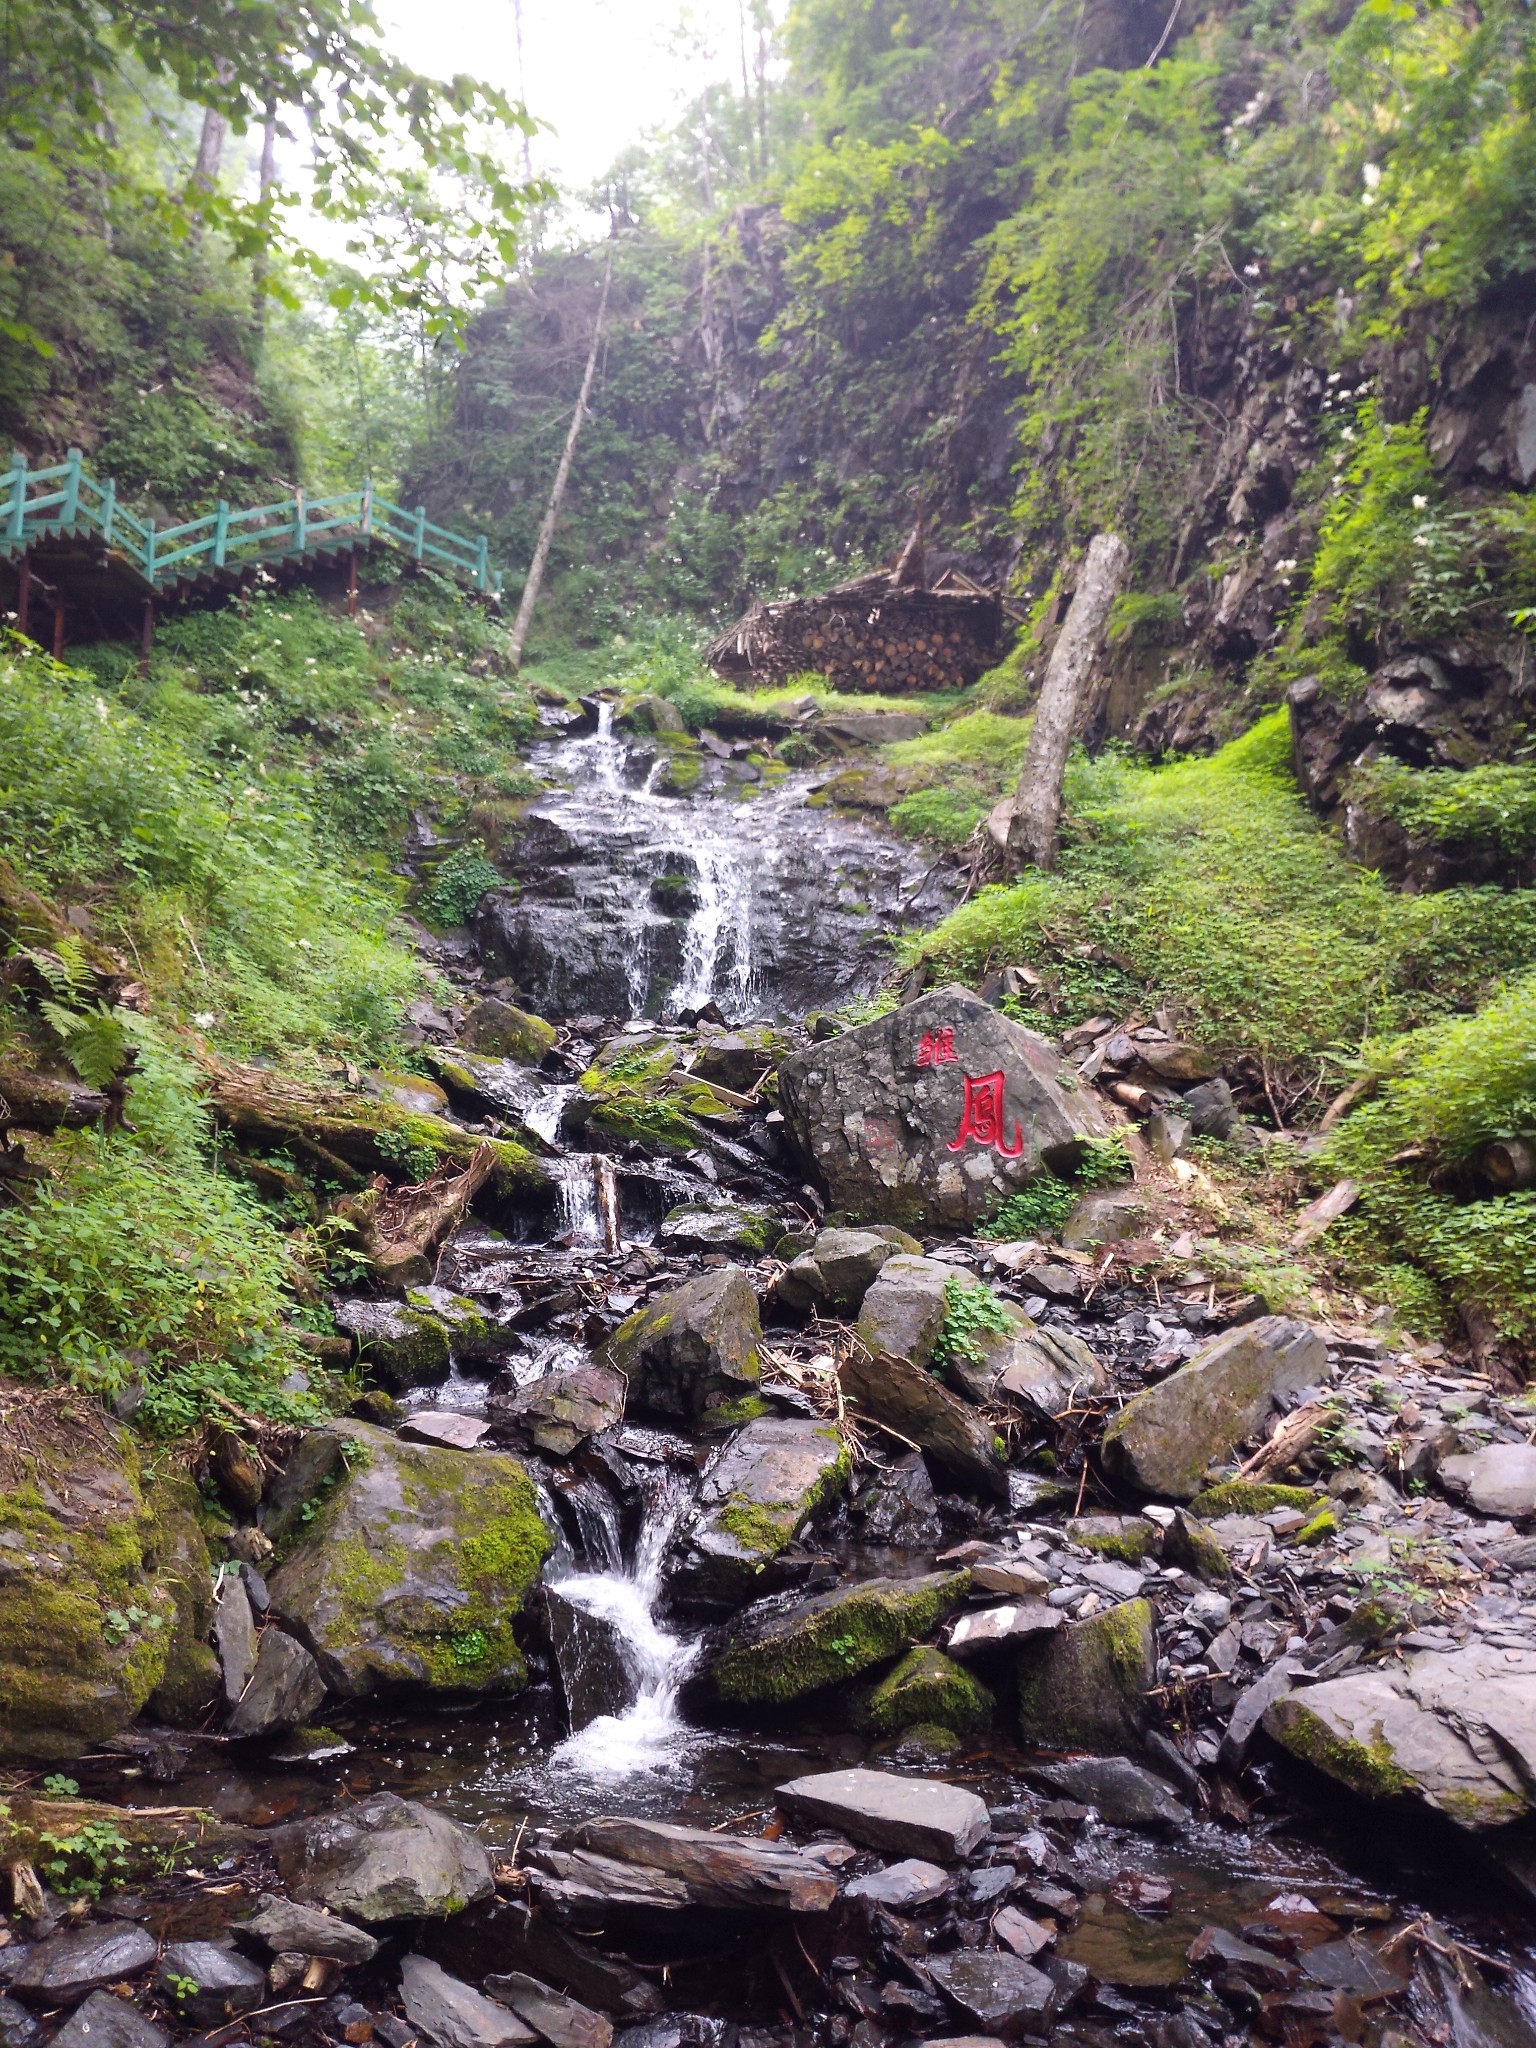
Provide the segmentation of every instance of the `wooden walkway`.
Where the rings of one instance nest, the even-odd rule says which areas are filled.
[[[67,570],[72,552],[97,581],[104,574],[138,592],[142,601],[146,647],[156,600],[238,588],[256,571],[290,572],[346,561],[353,595],[358,551],[383,543],[492,597],[500,597],[500,576],[491,570],[488,539],[457,534],[428,521],[424,507],[409,511],[376,494],[370,483],[359,490],[311,499],[301,491],[269,505],[234,508],[221,499],[212,513],[171,527],[140,519],[119,502],[115,481],[100,482],[85,468],[80,450],[70,450],[63,463],[35,469],[18,453],[0,477],[0,561],[16,565],[18,629],[28,635],[35,601],[52,604],[55,652],[62,647],[65,627]],[[79,557],[79,543],[89,543],[89,557]]]

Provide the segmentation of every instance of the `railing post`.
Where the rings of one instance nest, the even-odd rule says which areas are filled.
[[[298,488],[295,492],[294,507],[294,544],[296,552],[303,553],[307,543],[307,517],[304,491]]]
[[[414,558],[419,562],[423,561],[424,551],[426,516],[425,506],[417,508],[415,516],[415,534],[413,546]]]
[[[364,536],[371,536],[373,505],[373,488],[371,480],[363,486],[360,525],[360,533]]]
[[[24,532],[27,474],[28,468],[26,455],[18,450],[14,457],[13,472],[15,479],[15,499],[9,511],[7,535],[10,540],[18,542],[22,539]]]
[[[153,587],[155,571],[155,551],[156,531],[155,522],[152,518],[146,523],[145,544],[144,572],[147,579]]]
[[[81,451],[77,448],[71,448],[67,451],[65,492],[61,523],[64,530],[73,530],[78,514],[82,459]]]
[[[223,569],[226,561],[229,515],[230,508],[227,501],[220,498],[216,503],[216,512],[213,559],[215,568]]]
[[[103,500],[101,518],[101,535],[104,545],[110,545],[114,534],[116,503],[116,486],[115,479],[109,479],[103,489]]]
[[[476,576],[477,588],[483,592],[486,590],[488,581],[488,537],[483,535],[478,538],[476,557]]]

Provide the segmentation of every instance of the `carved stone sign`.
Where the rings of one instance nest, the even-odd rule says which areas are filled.
[[[1006,1018],[969,990],[954,984],[934,991],[888,1015],[793,1056],[780,1070],[780,1098],[788,1132],[806,1166],[826,1189],[830,1204],[860,1221],[961,1228],[978,1223],[1042,1170],[1071,1171],[1088,1139],[1108,1135],[1098,1104],[1047,1040]]]

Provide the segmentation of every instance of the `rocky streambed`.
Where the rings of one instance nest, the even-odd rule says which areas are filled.
[[[1536,1785],[1536,1458],[1530,1404],[1424,1346],[1392,1351],[1371,1328],[1314,1326],[1218,1286],[1163,1226],[1184,1134],[1202,1123],[1244,1143],[1226,1083],[1166,1029],[1131,1019],[1058,1045],[962,990],[937,990],[851,1031],[801,1021],[730,914],[705,949],[701,861],[674,971],[632,923],[558,1005],[535,950],[497,951],[518,895],[486,903],[417,1026],[440,1079],[432,1105],[472,1134],[516,1134],[543,1158],[543,1186],[439,1208],[426,1272],[336,1299],[362,1374],[353,1413],[310,1433],[211,1428],[192,1472],[157,1460],[84,1396],[0,1389],[0,1734],[5,1750],[0,2048],[163,2048],[168,2038],[502,2048],[893,2048],[930,2041],[1520,2043],[1536,2038],[1531,1811]],[[588,837],[576,791],[540,806],[568,837],[564,864],[608,876],[623,823],[658,844],[656,755],[587,759],[606,791]],[[1052,1229],[1003,1240],[974,1233],[1040,1176],[1078,1186]],[[1128,1182],[1087,1185],[1136,1093]],[[878,957],[840,948],[820,1000],[847,995]],[[732,802],[723,773],[667,824],[684,847],[691,813]],[[562,900],[595,946],[590,873]]]

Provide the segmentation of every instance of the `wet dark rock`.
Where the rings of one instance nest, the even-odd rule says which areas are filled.
[[[526,1680],[526,1666],[512,1629],[551,1543],[525,1466],[511,1456],[414,1445],[372,1425],[345,1421],[311,1433],[304,1446],[329,1440],[334,1463],[316,1515],[269,1585],[274,1609],[314,1653],[328,1687],[346,1697],[406,1687],[457,1692],[516,1691]]]
[[[263,1632],[253,1674],[227,1722],[228,1734],[253,1738],[276,1730],[302,1726],[314,1716],[325,1698],[325,1685],[314,1657],[296,1639],[274,1626]]]
[[[928,1960],[928,1970],[933,1980],[960,2011],[1005,2040],[1023,2031],[1038,2032],[1055,2007],[1055,1988],[1049,1977],[1020,1958],[998,1951],[961,1950]]]
[[[627,1638],[615,1619],[586,1609],[564,1595],[557,1584],[545,1588],[544,1603],[549,1634],[572,1732],[582,1729],[601,1716],[621,1714],[637,1695]]]
[[[870,1545],[913,1550],[936,1548],[942,1532],[936,1495],[924,1461],[919,1453],[908,1453],[868,1478],[853,1507],[861,1522],[863,1540]]]
[[[316,1903],[368,1923],[451,1914],[493,1892],[490,1856],[475,1836],[436,1810],[382,1791],[333,1813],[275,1832],[272,1849],[280,1872],[300,1902]]]
[[[780,1101],[789,1135],[808,1168],[819,1176],[833,1204],[863,1217],[911,1226],[968,1227],[1046,1168],[1067,1172],[1079,1162],[1085,1141],[1107,1134],[1097,1107],[1045,1040],[1006,1019],[968,990],[951,985],[928,994],[889,1015],[793,1056],[779,1068]],[[1003,1076],[997,1092],[985,1084],[996,1074]],[[949,1048],[954,1057],[935,1060],[935,1052]]]
[[[721,1032],[705,1040],[693,1060],[690,1072],[705,1082],[719,1084],[739,1093],[750,1091],[771,1064],[785,1041],[768,1026],[755,1024],[733,1032]]]
[[[591,1852],[539,1844],[528,1851],[534,1898],[564,1918],[575,1913],[590,1921],[592,1908],[599,1911],[641,1909],[647,1912],[673,1912],[685,1910],[692,1902],[687,1884],[652,1867],[633,1865]]]
[[[808,1853],[785,1845],[635,1818],[612,1817],[588,1821],[575,1833],[578,1845],[597,1854],[681,1880],[694,1904],[732,1909],[782,1908],[798,1912],[826,1912],[837,1896],[837,1881],[827,1865]]]
[[[863,1876],[852,1879],[844,1886],[842,1896],[849,1900],[866,1900],[897,1913],[905,1913],[938,1900],[949,1890],[952,1881],[948,1873],[937,1865],[915,1858],[908,1858]]]
[[[856,1314],[885,1263],[898,1253],[921,1256],[919,1241],[891,1225],[872,1228],[836,1228],[822,1231],[780,1277],[776,1289],[780,1304],[800,1312]]]
[[[961,1733],[972,1733],[990,1725],[996,1703],[991,1693],[976,1678],[937,1649],[923,1646],[914,1647],[857,1702],[858,1725],[883,1735],[915,1725],[936,1726]]]
[[[1088,1193],[1079,1199],[1063,1224],[1060,1235],[1061,1243],[1069,1249],[1086,1250],[1094,1247],[1122,1242],[1137,1237],[1149,1226],[1150,1212],[1145,1199],[1133,1189],[1114,1189]]]
[[[1289,1989],[1298,1979],[1294,1966],[1223,1928],[1208,1925],[1200,1932],[1187,1951],[1188,1960],[1198,1968],[1208,1971],[1237,1972],[1249,1984],[1261,1989]]]
[[[172,1943],[162,1953],[156,1980],[159,1991],[187,2022],[202,2029],[216,2028],[262,2005],[267,1995],[267,1973],[229,1946],[211,1941],[196,1940]]]
[[[908,1579],[872,1579],[833,1589],[790,1606],[767,1605],[762,1612],[747,1611],[730,1634],[710,1673],[718,1697],[737,1703],[782,1702],[846,1681],[928,1636],[964,1599],[967,1582],[965,1573],[936,1573]]]
[[[372,1935],[329,1912],[305,1906],[268,1892],[258,1896],[256,1912],[234,1925],[231,1932],[261,1943],[273,1953],[285,1952],[330,1957],[348,1965],[366,1964],[378,1953],[379,1943]]]
[[[551,2048],[610,2048],[614,2031],[611,2020],[524,1973],[513,1973],[487,1975],[484,1988],[493,1999],[509,2008]]]
[[[54,1934],[32,1946],[10,1981],[10,1991],[24,2003],[44,2007],[73,2005],[89,1993],[138,1974],[155,1963],[158,1946],[146,1929],[131,1923],[90,1926]]]
[[[1281,1316],[1266,1316],[1221,1333],[1205,1345],[1179,1370],[1132,1398],[1105,1432],[1101,1452],[1108,1470],[1146,1491],[1188,1501],[1201,1491],[1207,1468],[1260,1428],[1274,1406],[1331,1376],[1325,1342],[1311,1325]]]
[[[1306,1950],[1299,1958],[1302,1974],[1318,1985],[1366,1998],[1392,1996],[1406,1986],[1410,1973],[1408,1957],[1384,1944],[1368,1944],[1354,1938],[1323,1943]]]
[[[22,2006],[8,1996],[0,1994],[0,2048],[36,2048],[42,2039],[42,2025]],[[136,2048],[132,2043],[110,2044],[103,2041],[103,2048]],[[161,2048],[165,2038],[163,2034],[153,2048]],[[85,2043],[77,2043],[75,2048],[85,2048]],[[151,2044],[145,2043],[142,2048],[151,2048]]]
[[[1073,1622],[1054,1634],[1031,1639],[1018,1654],[1019,1729],[1024,1739],[1042,1746],[1112,1752],[1135,1747],[1150,1714],[1148,1696],[1156,1681],[1156,1643],[1153,1611],[1147,1599],[1131,1599],[1084,1620]]]
[[[848,1399],[930,1453],[936,1462],[964,1486],[999,1499],[1008,1499],[1008,1474],[992,1432],[969,1405],[943,1387],[922,1368],[888,1353],[869,1358],[856,1348],[839,1364],[839,1378]]]
[[[789,1544],[817,1510],[838,1496],[846,1482],[850,1460],[834,1424],[809,1419],[762,1416],[749,1422],[716,1456],[704,1473],[697,1508],[679,1536],[671,1583],[682,1597],[735,1607],[749,1597],[763,1568]]]
[[[87,1997],[53,2035],[50,2048],[165,2048],[170,2036],[128,2001],[102,1989]],[[5,2048],[31,2048],[31,2041],[39,2039],[42,2031],[30,2018],[31,2038],[7,2031],[0,2019],[0,2043]]]
[[[444,1320],[433,1312],[391,1300],[359,1298],[337,1301],[332,1308],[338,1326],[354,1337],[359,1353],[390,1388],[398,1392],[437,1383],[447,1376],[450,1365],[450,1331]]]
[[[1079,1759],[1030,1767],[1030,1777],[1066,1798],[1095,1807],[1110,1825],[1138,1828],[1171,1828],[1189,1821],[1189,1813],[1163,1780],[1122,1756]]]
[[[547,1914],[529,1915],[523,1901],[493,1900],[457,1918],[439,1923],[425,1936],[437,1958],[462,1974],[480,1978],[488,1968],[518,1970],[608,2013],[632,2018],[657,2011],[664,2002],[657,1987],[622,1961],[556,1924]]]
[[[975,1794],[947,1783],[861,1769],[850,1769],[801,1777],[779,1787],[777,1798],[800,1815],[837,1828],[853,1840],[878,1851],[927,1860],[954,1862],[966,1856],[988,1833],[987,1807]]]
[[[623,2029],[616,2035],[614,2048],[722,2048],[728,2031],[728,2023],[718,2018],[688,2014],[667,2014]]]
[[[507,1411],[524,1422],[536,1447],[557,1458],[569,1457],[585,1440],[613,1428],[623,1417],[627,1383],[621,1373],[606,1365],[591,1363],[547,1375],[518,1391]]]
[[[729,1266],[705,1274],[655,1299],[621,1323],[600,1354],[600,1361],[622,1373],[628,1382],[630,1410],[686,1421],[753,1391],[759,1378],[761,1330],[756,1297],[746,1272]]]
[[[512,2010],[452,1976],[428,1958],[415,1954],[405,1957],[401,1966],[401,1998],[409,2021],[436,2048],[525,2048],[539,2036]]]
[[[1485,1446],[1469,1454],[1446,1457],[1438,1468],[1442,1485],[1457,1498],[1464,1498],[1478,1514],[1496,1518],[1521,1519],[1536,1514],[1536,1445],[1498,1443]]]

